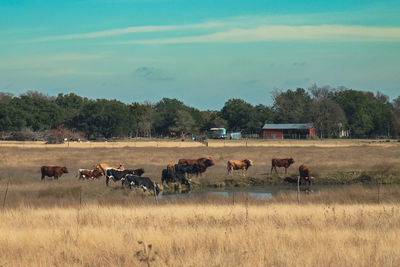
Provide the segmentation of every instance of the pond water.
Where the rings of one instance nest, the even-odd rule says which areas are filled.
[[[257,198],[267,198],[282,192],[297,192],[297,186],[253,186],[251,187],[245,187],[223,188],[205,188],[204,191],[190,192],[189,193],[175,194],[159,195],[159,198],[165,199],[176,198],[188,198],[203,197],[209,195],[219,195],[228,197],[236,196],[244,195],[248,195]],[[315,192],[315,191],[344,188],[342,185],[317,185],[310,188]],[[306,188],[302,185],[301,190],[303,190]]]

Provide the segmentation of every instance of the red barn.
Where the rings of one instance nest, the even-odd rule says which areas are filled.
[[[299,123],[297,124],[265,124],[263,128],[263,138],[266,139],[307,139],[315,137],[315,128],[312,123]]]

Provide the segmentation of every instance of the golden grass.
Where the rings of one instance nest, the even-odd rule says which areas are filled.
[[[84,205],[80,208],[31,208],[24,206],[14,209],[8,209],[0,214],[0,265],[5,266],[146,266],[149,262],[150,266],[400,266],[400,208],[399,204],[387,205],[340,205],[328,206],[311,204],[302,206],[282,204],[258,205],[222,205],[200,204],[176,205],[171,204],[158,206],[129,204],[122,206],[110,206]],[[147,252],[139,241],[144,241],[146,249],[151,244],[151,254],[147,263]]]

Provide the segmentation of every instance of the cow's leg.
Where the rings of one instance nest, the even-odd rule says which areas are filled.
[[[109,178],[110,177],[106,176],[106,186],[109,186]]]

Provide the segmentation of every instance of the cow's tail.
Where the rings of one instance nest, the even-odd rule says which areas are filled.
[[[227,165],[227,173],[229,176],[230,172],[230,163],[228,160]]]

